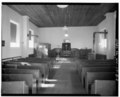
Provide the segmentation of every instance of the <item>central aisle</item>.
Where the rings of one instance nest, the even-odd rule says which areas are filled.
[[[69,61],[62,61],[56,62],[50,75],[50,78],[48,79],[54,80],[46,84],[53,85],[54,87],[43,88],[39,90],[39,93],[42,94],[84,94],[86,93],[83,87],[82,86],[81,81],[80,83],[79,75],[78,75],[76,70],[76,66],[74,62],[67,60]]]

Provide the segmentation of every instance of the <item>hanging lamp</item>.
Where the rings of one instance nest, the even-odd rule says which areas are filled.
[[[57,5],[58,8],[64,8],[68,7],[68,5]]]

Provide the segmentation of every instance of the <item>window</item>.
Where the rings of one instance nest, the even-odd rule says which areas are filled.
[[[19,42],[20,36],[18,32],[18,23],[14,22],[15,21],[10,20],[10,39],[11,37],[10,42],[10,47],[19,47]]]
[[[101,34],[100,34],[99,38],[100,36],[99,44],[101,48],[107,48],[107,40],[105,32],[103,35],[103,33]]]
[[[11,32],[11,42],[16,42],[16,35],[17,29],[17,25],[13,23],[10,23],[10,26],[11,30],[10,28]]]
[[[29,32],[29,48],[34,48],[34,36],[33,38],[34,33],[33,30],[30,29]]]

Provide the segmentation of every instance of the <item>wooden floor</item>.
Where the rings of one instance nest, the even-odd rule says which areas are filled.
[[[76,66],[73,60],[71,59],[66,59],[68,60],[63,59],[63,60],[55,62],[55,64],[53,68],[49,77],[50,78],[48,79],[52,81],[49,81],[44,85],[48,85],[50,87],[44,87],[41,89],[39,89],[38,94],[86,94],[85,90],[82,86],[81,82],[79,78],[80,78],[76,70]]]

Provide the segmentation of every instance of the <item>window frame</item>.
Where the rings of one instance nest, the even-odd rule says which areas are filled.
[[[13,20],[10,20],[9,24],[10,22],[10,47],[20,47],[20,37],[19,28],[19,24]],[[12,39],[11,35],[12,31],[11,33],[11,23],[15,25],[16,25],[16,41],[14,42],[11,41],[11,37]]]

